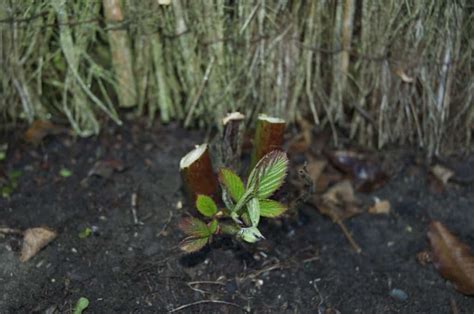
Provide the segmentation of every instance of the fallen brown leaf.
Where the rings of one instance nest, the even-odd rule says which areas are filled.
[[[351,177],[354,183],[356,190],[362,192],[369,192],[379,188],[385,184],[388,179],[388,175],[383,170],[380,162],[373,157],[358,152],[347,150],[339,150],[337,151],[325,152],[326,155],[331,163],[335,167]]]
[[[441,223],[437,221],[432,221],[429,227],[428,236],[432,249],[432,258],[434,266],[443,277],[452,282],[455,288],[462,293],[468,295],[474,295],[474,258],[469,247],[465,244],[461,242]]]
[[[44,247],[56,238],[57,234],[55,231],[45,227],[38,227],[36,228],[31,228],[27,229],[24,233],[24,237],[21,251],[20,260],[21,262],[25,262],[34,256]]]
[[[322,193],[328,189],[328,187],[333,185],[343,180],[343,176],[338,172],[329,170],[330,171],[324,171],[320,176],[315,184],[315,189],[316,193]]]
[[[358,205],[358,201],[355,197],[353,189],[351,184],[347,179],[336,184],[327,190],[322,196],[323,197],[314,196],[312,202],[314,206],[318,208],[321,213],[328,216],[339,226],[356,253],[361,253],[362,250],[352,237],[343,220],[349,218],[362,212]]]
[[[335,221],[342,220],[349,218],[362,212],[358,204],[359,203],[354,194],[354,191],[352,185],[347,179],[336,184],[327,190],[317,202],[317,206],[322,213],[327,215]]]
[[[310,177],[316,185],[327,164],[327,161],[323,160],[312,159],[307,163],[306,168]]]
[[[46,136],[51,135],[55,135],[67,132],[67,129],[61,126],[56,125],[46,120],[35,120],[31,125],[24,134],[25,141],[31,144],[35,145],[39,145]]]
[[[443,185],[446,185],[449,180],[454,174],[455,173],[451,170],[445,167],[438,164],[437,164],[430,169],[430,171],[439,181],[443,183]]]
[[[311,137],[310,132],[306,131],[297,135],[291,139],[291,140],[288,147],[288,151],[290,154],[297,153],[303,153],[307,151],[311,143]]]
[[[391,210],[390,202],[387,200],[382,200],[376,199],[376,200],[373,206],[371,206],[368,210],[369,213],[374,214],[389,214]]]
[[[113,159],[111,159],[107,160],[97,161],[88,173],[88,176],[98,176],[102,177],[106,179],[110,177],[114,172],[120,172],[124,170],[124,166],[122,161]]]
[[[115,172],[121,172],[125,169],[124,165],[122,161],[113,159],[107,160],[101,160],[97,161],[89,171],[87,175],[80,183],[82,187],[87,187],[89,183],[89,178],[95,176],[100,177],[105,179],[109,179]]]
[[[312,140],[312,129],[313,125],[306,120],[302,118],[296,120],[299,127],[300,132],[289,141],[288,148],[288,154],[307,152],[311,144]]]

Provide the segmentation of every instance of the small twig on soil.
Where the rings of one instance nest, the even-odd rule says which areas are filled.
[[[319,260],[319,255],[315,255],[302,259],[301,260],[300,253],[312,248],[312,246],[309,246],[293,254],[293,257],[289,258],[284,261],[279,261],[279,260],[272,264],[259,270],[256,270],[244,276],[237,278],[242,281],[246,279],[255,279],[263,273],[268,272],[275,270],[280,270],[294,267],[298,267],[303,264],[317,260]]]
[[[319,296],[320,301],[318,305],[318,314],[322,314],[323,312],[323,308],[322,306],[324,302],[324,299],[317,285],[317,279],[313,280],[313,286],[318,294]]]
[[[339,219],[335,222],[338,224],[342,231],[345,236],[351,245],[354,250],[359,254],[363,251],[362,250],[358,244],[355,241],[345,225],[342,220]]]
[[[451,296],[450,302],[452,314],[459,314],[460,312],[455,299],[452,297]]]
[[[256,278],[263,273],[271,271],[285,268],[289,268],[289,266],[286,266],[279,262],[277,262],[274,264],[259,270],[257,270],[251,273],[244,277],[240,278],[240,280],[249,279],[254,279]]]
[[[188,283],[187,282],[187,286],[192,290],[198,292],[202,294],[210,294],[213,292],[203,290],[198,288],[193,287],[193,286]]]
[[[199,301],[183,305],[169,311],[168,313],[172,313],[177,312],[196,305],[211,303],[214,304],[220,304],[232,306],[239,308],[244,311],[247,312],[244,308],[239,305],[238,304],[225,301],[217,300],[201,300]]]
[[[173,211],[170,211],[169,214],[170,214],[168,219],[165,223],[161,229],[158,233],[157,237],[160,237],[162,234],[166,229],[170,223],[173,217]]]
[[[189,285],[206,284],[212,284],[225,286],[226,285],[222,282],[218,281],[194,281],[186,283]]]
[[[10,228],[6,227],[0,227],[0,233],[3,234],[11,234],[22,235],[23,233],[23,231],[19,229]]]
[[[321,259],[320,258],[319,256],[313,256],[302,260],[303,263],[306,263],[311,262],[317,260]]]
[[[225,284],[221,282],[215,281],[194,281],[192,282],[187,282],[187,286],[191,289],[198,292],[205,294],[207,293],[209,294],[213,292],[206,291],[195,287],[194,286],[194,285],[207,284],[212,284],[225,286]]]
[[[138,218],[137,214],[138,202],[138,194],[135,192],[133,192],[131,198],[131,210],[133,218],[133,223],[136,225],[143,225],[143,222],[139,221]]]

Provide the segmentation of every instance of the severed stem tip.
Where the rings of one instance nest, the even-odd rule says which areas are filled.
[[[180,163],[180,168],[181,170],[190,166],[196,161],[206,152],[207,148],[207,144],[203,144],[201,145],[197,145],[196,148],[191,151],[183,157],[181,158]]]

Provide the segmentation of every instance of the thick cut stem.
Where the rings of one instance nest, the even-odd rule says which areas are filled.
[[[185,188],[191,201],[194,203],[197,194],[202,194],[212,196],[216,194],[218,188],[217,179],[213,171],[212,165],[208,150],[208,144],[201,144],[182,158],[180,162],[180,171]]]
[[[252,169],[261,158],[268,153],[276,149],[280,149],[283,142],[283,137],[285,129],[286,124],[285,120],[279,118],[267,116],[267,115],[262,114],[258,117],[254,141],[253,152],[252,150],[250,169]]]
[[[245,116],[239,112],[234,112],[227,115],[222,121],[224,128],[221,145],[221,157],[222,165],[231,169],[238,172],[240,168],[240,160],[242,151],[243,133],[243,123]]]
[[[117,85],[116,89],[121,107],[131,107],[137,105],[136,92],[136,86],[132,68],[132,55],[127,30],[118,27],[120,23],[122,23],[124,19],[120,0],[102,0],[106,20],[109,28],[108,34],[113,66]]]

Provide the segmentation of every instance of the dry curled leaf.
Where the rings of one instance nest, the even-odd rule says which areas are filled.
[[[309,175],[316,185],[320,177],[326,166],[327,162],[324,160],[311,159],[308,163],[306,167],[307,170]]]
[[[445,191],[445,188],[448,181],[453,177],[454,173],[455,172],[445,167],[438,164],[432,167],[431,166],[428,176],[428,182],[430,191],[434,193],[441,193]]]
[[[295,153],[303,153],[307,152],[312,144],[312,132],[314,124],[305,119],[300,117],[296,119],[296,123],[299,128],[299,133],[289,140],[287,152],[291,155]]]
[[[351,184],[347,179],[336,184],[330,188],[323,194],[321,198],[314,196],[312,202],[314,206],[318,208],[321,213],[330,217],[334,223],[338,224],[347,239],[356,253],[360,253],[363,251],[353,238],[350,232],[344,224],[343,220],[361,213],[361,211],[358,205],[358,201],[355,196],[353,188]]]
[[[327,187],[328,183],[326,176],[322,174],[326,166],[327,161],[308,157],[309,161],[303,165],[297,168],[300,180],[291,182],[300,189],[302,189],[306,186],[311,186],[311,193],[324,191]],[[335,182],[341,180],[338,178]]]
[[[429,227],[428,236],[432,250],[432,259],[434,266],[443,277],[452,282],[455,288],[462,293],[468,295],[474,295],[474,258],[469,247],[460,241],[441,223],[437,221],[432,221]]]
[[[391,209],[390,202],[387,200],[382,200],[376,199],[375,203],[368,209],[368,212],[372,214],[389,214]]]
[[[24,233],[24,237],[21,251],[20,260],[21,262],[25,262],[34,256],[43,248],[56,238],[57,234],[55,231],[45,227],[39,227],[37,228],[31,228],[27,229]]]
[[[451,170],[438,164],[437,164],[430,169],[430,172],[441,182],[442,182],[444,186],[454,174],[455,173]]]
[[[383,170],[380,162],[373,157],[358,152],[346,150],[339,150],[337,151],[327,152],[325,153],[331,163],[335,167],[351,177],[354,183],[356,190],[362,192],[369,192],[379,188],[385,184],[388,179],[388,175]]]
[[[305,133],[301,133],[297,135],[291,140],[289,144],[288,149],[289,154],[293,154],[302,153],[306,152],[311,143],[311,140],[308,134],[310,134],[307,132]]]
[[[31,144],[35,145],[39,145],[46,136],[50,135],[55,135],[67,132],[67,129],[61,126],[56,125],[46,120],[35,120],[31,125],[24,134],[25,141]]]
[[[322,197],[316,200],[315,204],[322,213],[329,216],[334,221],[340,221],[349,218],[362,212],[358,205],[358,201],[355,196],[353,188],[351,184],[347,179],[336,184],[327,190],[322,196]]]
[[[113,159],[108,159],[110,160],[105,160],[97,161],[88,173],[88,176],[97,176],[102,177],[106,179],[110,177],[114,172],[120,172],[124,170],[124,166],[122,161]]]

